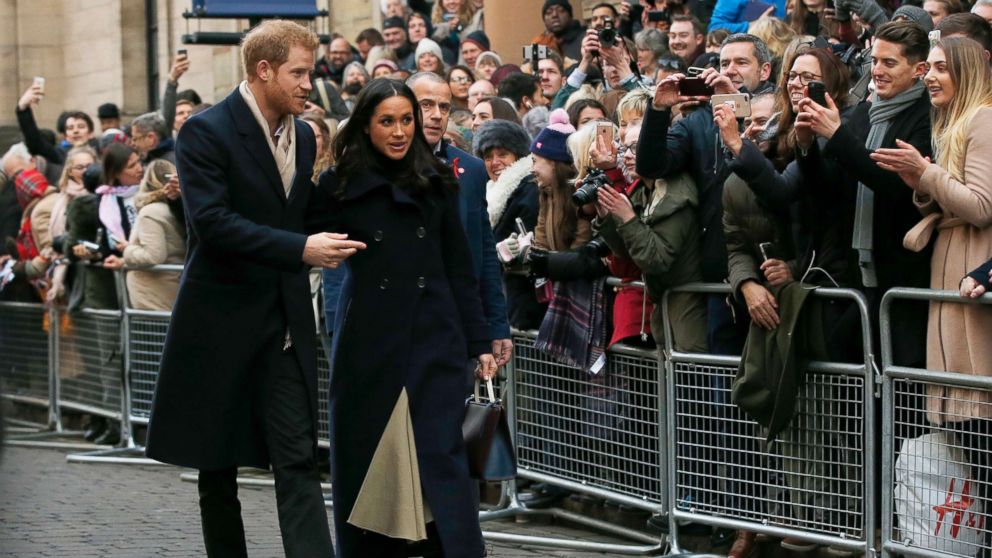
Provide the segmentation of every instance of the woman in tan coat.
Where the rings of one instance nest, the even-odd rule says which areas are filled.
[[[104,262],[105,267],[119,268],[125,265],[132,267],[147,267],[164,264],[183,264],[186,255],[185,232],[180,220],[174,215],[166,197],[166,186],[176,172],[175,165],[165,160],[159,159],[151,163],[147,169],[136,198],[135,204],[138,214],[128,242],[123,251],[123,258],[109,257]],[[156,272],[135,270],[128,273],[126,283],[131,308],[146,310],[171,311],[177,294],[180,274],[176,272]]]
[[[927,217],[905,237],[906,248],[919,249],[926,245],[935,230],[937,234],[931,268],[931,288],[958,291],[962,277],[992,257],[992,134],[992,75],[980,44],[965,38],[946,38],[932,49],[928,59],[930,67],[925,79],[934,106],[933,133],[936,163],[931,163],[907,144],[899,142],[900,149],[880,149],[872,156],[881,168],[897,172],[914,191],[914,199]],[[928,322],[927,369],[975,375],[992,375],[992,344],[986,339],[992,328],[992,307],[954,303],[932,303]],[[929,386],[927,402],[928,419],[935,424],[948,426],[960,431],[966,447],[974,447],[975,433],[988,430],[988,418],[992,418],[992,402],[987,391]]]

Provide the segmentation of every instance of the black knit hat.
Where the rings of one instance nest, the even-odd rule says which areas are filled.
[[[546,0],[543,5],[541,13],[543,14],[547,11],[549,7],[554,6],[561,6],[568,12],[570,16],[573,16],[573,8],[568,0]]]
[[[382,29],[384,30],[392,28],[400,28],[406,31],[406,25],[402,17],[396,16],[391,17],[387,18],[383,21]]]
[[[524,128],[520,125],[506,120],[493,119],[485,122],[473,135],[472,149],[476,156],[482,158],[488,150],[497,147],[507,149],[519,158],[529,155],[531,139]]]

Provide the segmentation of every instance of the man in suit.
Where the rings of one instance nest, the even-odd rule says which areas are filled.
[[[249,32],[241,44],[247,80],[218,105],[190,119],[179,132],[176,155],[189,229],[186,265],[166,341],[148,432],[147,455],[160,461],[198,469],[202,528],[208,557],[247,556],[244,530],[237,493],[237,466],[272,467],[283,543],[287,557],[333,556],[316,455],[317,374],[314,326],[307,275],[309,267],[334,267],[364,245],[331,233],[304,234],[304,217],[314,186],[310,179],[316,151],[312,129],[293,117],[302,113],[311,88],[309,77],[318,40],[312,31],[288,21],[266,21]]]
[[[423,72],[412,75],[406,82],[416,96],[421,107],[424,136],[438,158],[450,166],[458,179],[460,188],[461,217],[473,259],[473,268],[479,283],[480,293],[493,342],[493,353],[499,366],[506,364],[511,356],[512,346],[500,266],[496,256],[495,244],[486,206],[486,187],[488,176],[481,160],[443,140],[451,109],[451,91],[445,79],[431,72]]]

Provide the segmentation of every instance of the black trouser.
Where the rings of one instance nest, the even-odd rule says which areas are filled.
[[[275,479],[278,514],[286,558],[307,557],[330,557],[334,556],[314,448],[315,434],[309,412],[310,402],[302,371],[293,351],[276,351],[269,360],[264,395],[264,434]],[[218,471],[200,471],[198,483],[202,526],[207,554],[210,558],[247,556],[244,530],[237,493],[237,468],[231,468]]]

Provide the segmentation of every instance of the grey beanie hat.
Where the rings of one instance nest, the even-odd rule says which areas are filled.
[[[485,122],[480,127],[473,135],[472,149],[476,156],[482,158],[487,151],[495,147],[500,147],[508,150],[513,153],[519,158],[526,156],[530,153],[530,137],[524,128],[520,125],[507,120],[492,119]]]
[[[893,14],[891,20],[897,20],[897,18],[902,17],[917,24],[928,34],[934,29],[933,21],[929,13],[920,7],[907,4],[898,8]]]

